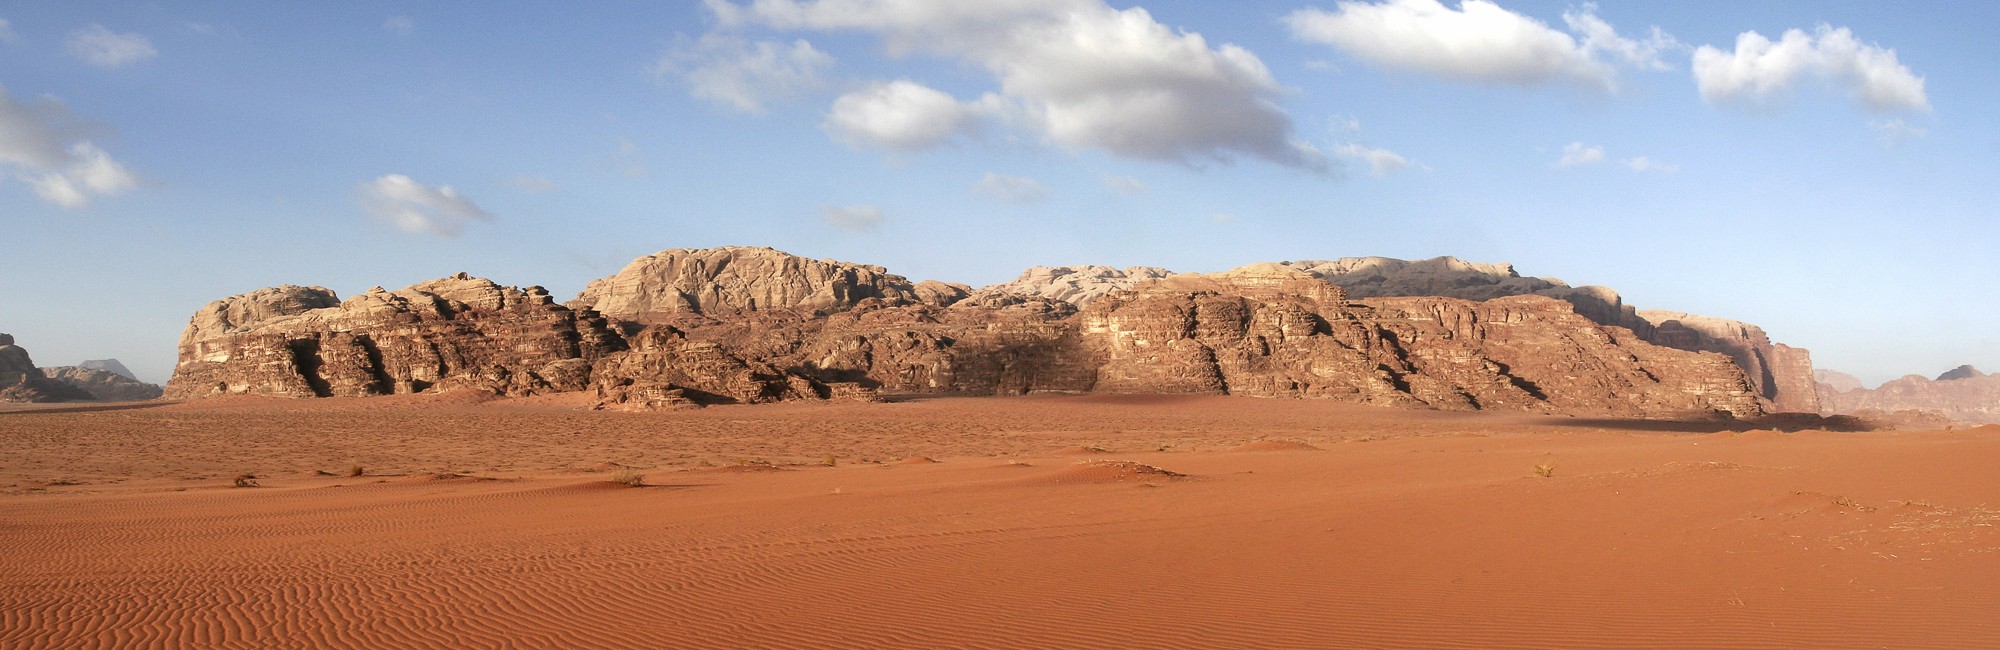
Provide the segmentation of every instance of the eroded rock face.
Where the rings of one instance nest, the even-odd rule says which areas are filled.
[[[1934,380],[1918,375],[1908,375],[1885,383],[1873,389],[1857,388],[1842,391],[1830,384],[1822,384],[1823,411],[1828,414],[1855,415],[1880,417],[1880,414],[1925,414],[1965,423],[2000,424],[2000,375],[1973,374],[1979,371],[1962,365]]]
[[[1760,394],[1770,400],[1775,412],[1817,413],[1821,408],[1809,354],[1806,350],[1773,343],[1762,328],[1738,321],[1662,310],[1640,310],[1637,314],[1655,327],[1648,339],[1658,344],[1681,349],[1719,352],[1728,356],[1743,368]]]
[[[43,369],[44,374],[52,381],[62,383],[88,394],[92,399],[103,401],[140,401],[156,399],[162,396],[164,388],[113,372],[81,366],[58,366]]]
[[[1764,412],[1738,369],[1724,357],[1667,349],[1645,343],[1624,329],[1607,328],[1580,316],[1566,302],[1539,296],[1513,296],[1482,302],[1432,297],[1400,297],[1348,302],[1342,289],[1295,267],[1263,263],[1219,274],[1174,276],[1094,303],[1080,316],[1086,341],[1107,351],[1096,390],[1127,392],[1199,392],[1281,397],[1325,397],[1375,404],[1453,409],[1512,408],[1619,414],[1722,412],[1748,416]]]
[[[90,395],[67,384],[49,379],[40,368],[35,366],[28,351],[16,345],[14,337],[10,334],[0,333],[0,402],[53,402],[87,400],[93,399]]]
[[[285,287],[262,290],[213,302],[196,313],[181,341],[178,366],[165,392],[175,398],[245,393],[289,397],[359,396],[413,393],[438,388],[470,388],[511,395],[586,389],[592,362],[624,347],[623,340],[595,313],[573,311],[555,303],[541,287],[507,287],[461,274],[391,292],[376,288],[340,303],[330,291],[314,287]]]
[[[1324,275],[1293,264],[1255,264],[1223,273],[1175,275],[1146,267],[1033,270],[1015,283],[971,291],[962,285],[910,282],[875,267],[793,257],[767,249],[665,250],[591,285],[567,310],[537,289],[517,290],[460,275],[391,293],[377,289],[339,304],[323,289],[287,287],[230,298],[204,308],[189,325],[170,395],[253,393],[300,396],[388,394],[459,384],[505,393],[590,389],[604,408],[656,408],[706,404],[873,397],[876,392],[979,395],[1066,392],[1204,393],[1338,399],[1371,404],[1452,409],[1509,409],[1625,415],[1761,414],[1765,407],[1748,377],[1727,356],[1654,346],[1635,333],[1582,316],[1571,299],[1531,293],[1568,289],[1552,283],[1492,281],[1450,286],[1497,293],[1482,301],[1436,296],[1354,297]],[[1440,261],[1441,269],[1489,279],[1500,271]],[[586,305],[609,309],[624,325],[614,331]],[[1446,284],[1398,285],[1439,292]]]
[[[916,286],[904,277],[887,273],[882,267],[803,258],[767,248],[725,247],[705,249],[672,249],[639,258],[613,276],[591,282],[571,306],[593,310],[610,318],[642,324],[687,322],[692,317],[726,318],[750,312],[796,310],[828,313],[848,310],[863,299],[876,298],[895,304],[921,303]],[[932,287],[926,291],[935,300],[946,300],[950,291],[942,287]]]
[[[1063,301],[1081,307],[1110,292],[1128,290],[1140,283],[1164,278],[1172,274],[1169,270],[1155,267],[1134,266],[1123,269],[1100,265],[1032,267],[1014,280],[981,288],[977,294],[980,300],[1006,300],[1005,295],[1037,297]]]

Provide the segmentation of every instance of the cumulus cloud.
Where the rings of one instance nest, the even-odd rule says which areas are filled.
[[[1046,187],[1034,179],[991,172],[986,172],[979,181],[975,182],[972,189],[976,193],[1010,203],[1032,203],[1046,198],[1048,193]]]
[[[824,221],[838,229],[853,232],[871,231],[877,228],[884,222],[885,218],[881,210],[873,205],[860,205],[838,206],[827,205],[821,207],[821,216]]]
[[[1563,15],[1570,32],[1559,31],[1536,19],[1512,12],[1486,0],[1464,0],[1456,10],[1434,0],[1385,0],[1379,3],[1342,1],[1331,11],[1310,7],[1288,14],[1285,21],[1296,39],[1328,45],[1384,67],[1414,71],[1464,81],[1528,86],[1562,82],[1601,91],[1617,90],[1617,63],[1643,69],[1666,69],[1659,55],[1681,47],[1675,39],[1654,27],[1645,41],[1624,37],[1595,14],[1595,5],[1586,4]]]
[[[1109,174],[1105,174],[1100,177],[1100,182],[1108,188],[1126,195],[1136,195],[1143,194],[1149,190],[1147,184],[1136,178]]]
[[[1642,156],[1612,160],[1602,146],[1586,145],[1581,142],[1572,142],[1564,147],[1561,157],[1553,166],[1559,168],[1597,165],[1612,161],[1635,172],[1647,172],[1674,173],[1679,171],[1678,166]]]
[[[492,221],[492,215],[449,186],[430,187],[401,174],[390,174],[360,184],[356,189],[356,200],[368,214],[408,232],[449,237],[457,235],[466,223],[473,221]]]
[[[99,24],[94,24],[71,33],[66,43],[69,53],[95,66],[107,68],[115,68],[152,58],[157,55],[157,51],[146,37],[136,33],[117,34]]]
[[[910,152],[933,149],[976,129],[976,107],[962,103],[946,93],[903,78],[892,82],[878,83],[840,96],[833,104],[822,126],[833,138],[852,145]]]
[[[384,31],[399,37],[408,37],[412,35],[416,27],[414,20],[408,16],[398,15],[385,19],[383,26]]]
[[[1403,156],[1387,149],[1371,147],[1359,144],[1345,144],[1334,150],[1341,155],[1362,160],[1369,165],[1371,175],[1380,178],[1395,172],[1411,168],[1413,164]],[[1418,168],[1429,169],[1419,165]]]
[[[727,106],[743,112],[761,113],[770,103],[824,86],[822,76],[836,61],[801,38],[789,44],[772,41],[751,42],[721,34],[708,34],[696,40],[684,39],[661,57],[654,70],[659,76],[678,76],[685,80],[695,97]]]
[[[136,186],[136,179],[128,169],[84,136],[89,129],[62,104],[50,97],[27,102],[15,100],[0,86],[0,169],[11,171],[13,177],[27,184],[44,201],[69,209],[87,207],[92,197],[114,195]]]
[[[1787,30],[1775,42],[1754,31],[1739,34],[1733,52],[1705,45],[1694,51],[1692,68],[1701,96],[1712,103],[1767,107],[1789,98],[1794,84],[1800,77],[1813,76],[1849,92],[1868,112],[1885,113],[1900,111],[1930,111],[1924,79],[1900,63],[1894,50],[1858,41],[1849,29],[1822,24],[1811,35],[1800,29]]]
[[[1156,21],[1144,8],[1114,9],[1100,0],[1010,0],[1006,2],[920,2],[908,0],[756,0],[744,6],[728,0],[704,0],[724,29],[758,25],[782,30],[857,31],[881,36],[892,56],[933,55],[983,68],[999,82],[994,100],[1010,103],[1011,123],[1064,147],[1098,149],[1123,157],[1190,163],[1252,157],[1323,172],[1328,160],[1294,144],[1292,120],[1278,104],[1285,92],[1254,53],[1232,44],[1211,45],[1198,33],[1174,30]],[[949,114],[941,102],[933,102],[936,112]]]

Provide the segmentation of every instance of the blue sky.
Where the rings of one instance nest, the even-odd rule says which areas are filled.
[[[9,235],[0,263],[0,325],[47,366],[117,356],[148,380],[165,381],[185,318],[211,299],[283,283],[327,286],[345,296],[464,271],[565,296],[655,249],[745,244],[884,266],[909,278],[992,284],[1033,265],[1100,263],[1214,272],[1248,262],[1372,255],[1513,262],[1522,273],[1617,288],[1631,304],[1746,320],[1869,382],[1969,363],[2000,371],[1999,245],[2000,47],[1989,35],[2000,8],[1877,3],[1265,2],[742,0],[736,3],[207,3],[29,2],[0,4],[0,225]]]

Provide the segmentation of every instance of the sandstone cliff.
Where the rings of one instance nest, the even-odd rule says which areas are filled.
[[[460,274],[391,292],[377,288],[342,302],[324,288],[285,286],[214,301],[197,312],[180,341],[179,362],[166,391],[171,398],[245,393],[293,397],[382,395],[419,392],[434,388],[466,387],[509,395],[586,389],[592,362],[625,346],[596,314],[574,311],[554,303],[541,287],[519,289]]]
[[[400,393],[457,385],[510,394],[592,389],[604,408],[650,408],[805,399],[869,399],[879,392],[980,395],[1049,392],[1203,393],[1332,399],[1397,406],[1662,416],[1695,413],[1761,414],[1766,409],[1751,380],[1727,356],[1655,346],[1626,328],[1602,325],[1577,309],[1554,282],[1489,282],[1485,300],[1430,296],[1354,298],[1329,278],[1330,268],[1261,263],[1222,273],[1174,275],[1146,267],[1032,270],[1014,283],[972,291],[961,285],[909,282],[878,267],[795,257],[761,247],[666,251],[642,258],[614,276],[595,281],[566,309],[537,288],[519,290],[460,275],[394,292],[375,290],[341,303],[324,288],[284,287],[228,298],[205,307],[191,320],[169,395],[192,396],[247,392],[300,397]],[[1463,266],[1482,279],[1505,273],[1471,265],[1438,263],[1446,272]],[[1445,284],[1397,284],[1441,293]],[[625,323],[612,329],[597,309]]]
[[[88,400],[93,399],[90,395],[67,384],[49,379],[43,371],[35,366],[29,353],[23,348],[16,345],[14,337],[10,334],[0,333],[0,402],[50,402]]]
[[[609,318],[638,323],[676,323],[702,316],[725,318],[748,312],[780,310],[835,312],[847,310],[863,299],[876,298],[895,304],[921,303],[917,287],[904,277],[889,274],[882,267],[804,258],[761,247],[724,247],[707,249],[671,249],[637,259],[615,275],[591,282],[570,306],[595,311]],[[941,283],[924,291],[935,300],[949,300],[952,287]]]
[[[1738,321],[1662,310],[1640,310],[1637,314],[1655,327],[1649,339],[1657,344],[1688,350],[1714,351],[1727,355],[1743,368],[1758,392],[1770,400],[1776,412],[1816,413],[1821,409],[1809,353],[1805,350],[1774,343],[1760,327]]]
[[[161,386],[140,381],[119,373],[80,366],[57,366],[43,369],[44,374],[52,381],[62,383],[88,394],[92,399],[103,401],[141,401],[159,398],[164,393]]]

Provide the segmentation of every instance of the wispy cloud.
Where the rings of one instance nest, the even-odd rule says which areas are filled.
[[[16,100],[0,87],[0,168],[12,169],[14,177],[29,185],[41,200],[68,209],[86,208],[93,197],[115,195],[136,186],[136,178],[126,167],[83,136],[89,129],[60,102],[47,97],[30,102]]]
[[[492,215],[449,186],[427,186],[401,174],[389,174],[360,184],[356,189],[356,200],[370,216],[387,222],[408,232],[449,237],[458,235],[465,224],[474,221],[492,221]]]
[[[66,46],[70,54],[92,65],[105,68],[117,68],[155,57],[158,53],[148,38],[136,33],[117,34],[97,23],[69,34]]]
[[[1849,29],[1822,24],[1811,34],[1799,29],[1786,30],[1775,42],[1754,31],[1739,34],[1733,52],[1704,45],[1693,54],[1693,73],[1702,97],[1712,103],[1768,109],[1789,99],[1795,82],[1802,77],[1816,77],[1841,88],[1854,97],[1865,110],[1876,113],[1904,111],[1927,112],[1931,109],[1923,78],[1900,63],[1894,50],[1859,41]]]
[[[824,86],[823,74],[835,64],[835,59],[801,38],[789,44],[772,41],[749,42],[739,38],[717,34],[709,34],[694,40],[682,39],[656,62],[653,73],[662,77],[678,77],[684,80],[695,97],[748,113],[762,113],[771,104]]]
[[[986,172],[981,179],[973,184],[973,192],[1009,203],[1031,203],[1045,199],[1048,193],[1047,188],[1042,184],[1034,179],[991,172]]]
[[[836,206],[828,205],[821,207],[821,217],[827,223],[838,229],[851,232],[861,232],[875,230],[885,221],[885,216],[878,207],[870,205],[858,205]]]

